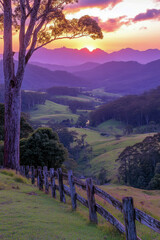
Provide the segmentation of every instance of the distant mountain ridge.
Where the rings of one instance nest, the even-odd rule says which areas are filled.
[[[91,52],[86,48],[81,49],[81,50],[62,47],[63,48],[51,49],[41,48],[37,51],[35,52],[31,58],[30,62],[39,64],[39,63],[44,64],[54,65],[69,66],[74,66],[83,64],[87,62],[99,63],[100,64],[107,62],[116,61],[135,61],[139,63],[144,64],[160,59],[160,50],[156,49],[150,49],[143,51],[135,50],[130,48],[122,49],[121,50],[110,53],[108,53],[100,49],[96,49]],[[17,54],[15,54],[15,58],[17,59]],[[2,58],[2,56],[0,53],[0,58]]]
[[[71,49],[63,47],[64,48],[55,49],[51,50],[43,48],[34,53],[31,59],[31,62],[39,62],[49,64],[54,64],[68,66],[72,66],[84,64],[84,63],[89,62],[99,63],[101,64],[106,62],[117,61],[135,61],[144,64],[160,59],[160,50],[156,49],[149,49],[145,51],[133,50],[135,49],[128,48],[117,51],[112,53],[108,53],[100,49],[96,49],[91,52],[87,49],[86,48],[79,50],[75,49]]]

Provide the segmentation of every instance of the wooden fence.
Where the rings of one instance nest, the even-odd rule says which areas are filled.
[[[65,203],[66,201],[65,194],[71,198],[72,205],[72,209],[76,211],[78,201],[83,205],[89,209],[89,217],[90,221],[97,224],[98,222],[97,217],[97,213],[98,213],[111,224],[118,229],[119,232],[126,235],[126,240],[141,240],[137,235],[136,230],[135,220],[136,220],[150,228],[156,232],[160,234],[160,221],[152,217],[140,210],[134,207],[133,201],[132,197],[124,197],[121,202],[98,187],[94,185],[91,178],[87,179],[85,182],[73,176],[72,171],[68,171],[68,174],[62,172],[60,168],[56,171],[52,168],[48,171],[47,167],[39,167],[35,170],[34,167],[24,166],[20,166],[20,174],[31,179],[33,185],[35,183],[35,179],[37,176],[37,185],[40,191],[44,189],[46,194],[50,193],[49,192],[49,188],[50,186],[52,198],[56,198],[56,190],[58,190],[60,197],[60,201]],[[118,210],[123,213],[125,226],[104,208],[98,204],[95,200],[95,194],[101,198],[106,201]],[[75,185],[79,187],[87,192],[87,199],[86,199],[79,195],[76,191]],[[68,186],[63,183],[63,179],[68,181]],[[55,179],[59,180],[57,186]]]

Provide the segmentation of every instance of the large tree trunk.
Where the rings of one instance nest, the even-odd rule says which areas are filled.
[[[19,164],[20,166],[19,159],[19,150],[20,130],[20,123],[21,103],[21,91],[15,87],[11,86],[6,86],[5,91],[5,133],[4,152],[4,167],[9,168],[15,169],[19,169]]]

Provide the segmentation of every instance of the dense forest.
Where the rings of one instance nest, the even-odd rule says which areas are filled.
[[[140,188],[153,189],[160,189],[160,133],[159,133],[152,136],[146,137],[143,141],[132,146],[130,146],[126,147],[124,151],[120,154],[118,160],[120,164],[119,171],[119,179],[124,183],[131,186]]]
[[[124,123],[129,124],[135,127],[149,124],[151,122],[159,123],[160,121],[160,87],[158,87],[158,88],[145,93],[141,95],[130,95],[122,97],[116,100],[101,106],[95,110],[90,113],[90,125],[92,126],[96,126],[107,120],[113,119],[124,122]]]

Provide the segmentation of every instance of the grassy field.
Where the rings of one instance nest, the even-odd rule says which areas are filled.
[[[69,106],[60,105],[62,104],[57,104],[53,102],[47,100],[45,104],[43,105],[36,105],[36,107],[31,111],[29,113],[31,117],[31,121],[39,121],[43,124],[48,122],[49,120],[53,120],[56,122],[60,122],[65,119],[73,119],[74,122],[76,122],[78,118],[78,115],[74,114],[71,113],[68,107]]]
[[[113,120],[108,120],[108,121],[101,123],[103,124],[98,125],[96,129],[101,132],[106,133],[110,135],[117,135],[117,134],[121,135],[123,134],[123,130],[125,126],[125,124],[119,121]]]
[[[144,134],[125,136],[121,137],[118,141],[115,137],[111,136],[109,137],[101,136],[99,132],[94,130],[78,128],[70,128],[75,131],[79,134],[81,135],[85,134],[87,135],[86,140],[92,147],[93,151],[92,158],[90,162],[90,168],[85,168],[85,172],[83,173],[84,175],[97,176],[102,168],[106,169],[108,173],[108,178],[110,178],[113,182],[117,181],[116,174],[117,176],[117,170],[119,166],[119,163],[114,161],[118,158],[118,157],[121,152],[128,146],[131,146],[138,142],[142,141],[146,137],[149,135],[154,135],[152,134]]]
[[[67,204],[63,204],[47,195],[37,190],[37,187],[31,186],[24,178],[17,176],[12,172],[9,172],[11,176],[5,175],[0,172],[0,212],[1,210],[0,219],[0,239],[5,240],[68,240],[100,240],[104,239],[111,240],[122,240],[123,238],[118,232],[114,230],[106,224],[102,226],[96,226],[88,223],[88,210],[78,205],[78,211],[74,213],[71,209],[70,201],[67,197]],[[56,199],[60,199],[58,195]]]
[[[102,218],[98,215],[98,226],[88,223],[88,209],[79,204],[76,213],[71,210],[70,198],[67,198],[67,204],[63,204],[59,202],[59,196],[57,193],[57,200],[52,199],[50,195],[46,195],[38,190],[36,186],[31,186],[30,182],[24,178],[16,174],[12,171],[0,171],[0,208],[1,212],[0,217],[0,239],[5,240],[45,240],[104,240],[124,240],[124,236],[120,235],[115,229]],[[124,186],[112,185],[107,186],[101,186],[102,189],[121,201],[124,196],[132,196],[134,199],[134,205],[154,217],[160,220],[160,213],[159,209],[160,197],[160,191],[147,191]],[[154,232],[140,223],[136,222],[138,236],[143,240],[160,240],[160,235]],[[113,215],[123,223],[123,215],[106,202],[98,197],[96,197],[96,202],[100,204],[108,210]],[[78,193],[85,197],[86,195],[83,190],[77,189]]]

